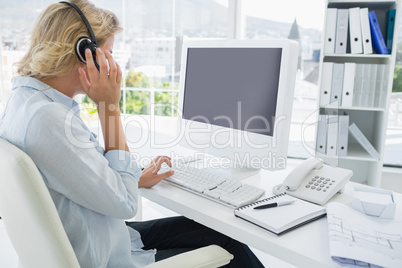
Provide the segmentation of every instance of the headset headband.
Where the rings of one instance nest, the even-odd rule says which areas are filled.
[[[87,19],[83,13],[74,3],[65,1],[62,1],[58,3],[62,3],[67,4],[69,5],[75,9],[80,16],[87,28],[89,32],[91,39],[92,43],[94,43],[97,47],[97,42],[91,26]]]

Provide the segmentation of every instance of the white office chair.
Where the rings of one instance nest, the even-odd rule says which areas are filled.
[[[59,267],[74,268],[79,266],[76,256],[66,234],[50,194],[36,166],[28,155],[15,146],[0,138],[0,213],[7,232],[19,258],[19,266],[24,268],[35,267],[45,268],[50,267]],[[233,256],[219,246],[211,245],[166,259],[147,266],[147,268],[190,267],[218,267],[229,263]]]

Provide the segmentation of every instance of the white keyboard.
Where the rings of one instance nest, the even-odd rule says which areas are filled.
[[[266,193],[263,189],[250,185],[242,183],[232,179],[226,179],[205,170],[195,168],[186,166],[179,166],[174,168],[170,168],[164,164],[159,173],[163,173],[172,169],[176,172],[171,177],[164,179],[174,185],[186,190],[197,194],[222,204],[233,207],[238,207],[249,204],[257,200]]]

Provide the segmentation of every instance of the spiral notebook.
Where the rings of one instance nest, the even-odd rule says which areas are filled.
[[[326,215],[326,211],[325,207],[314,204],[285,194],[280,194],[252,203],[252,204],[237,208],[234,211],[234,215],[259,226],[269,231],[279,235],[322,217]],[[254,207],[266,204],[281,202],[285,202],[287,201],[294,201],[292,204],[281,206],[264,209],[254,209]]]

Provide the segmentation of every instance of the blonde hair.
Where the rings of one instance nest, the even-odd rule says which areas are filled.
[[[83,37],[91,38],[87,28],[76,10],[71,6],[64,3],[56,3],[50,5],[39,17],[35,25],[31,35],[28,52],[17,65],[17,74],[23,76],[29,76],[39,78],[50,76],[57,76],[67,74],[79,67],[80,62],[75,51],[76,42]],[[84,0],[73,0],[72,2],[79,7],[88,20],[92,28],[99,46],[103,45],[107,39],[121,31],[117,17],[112,12],[98,8],[88,1]]]

